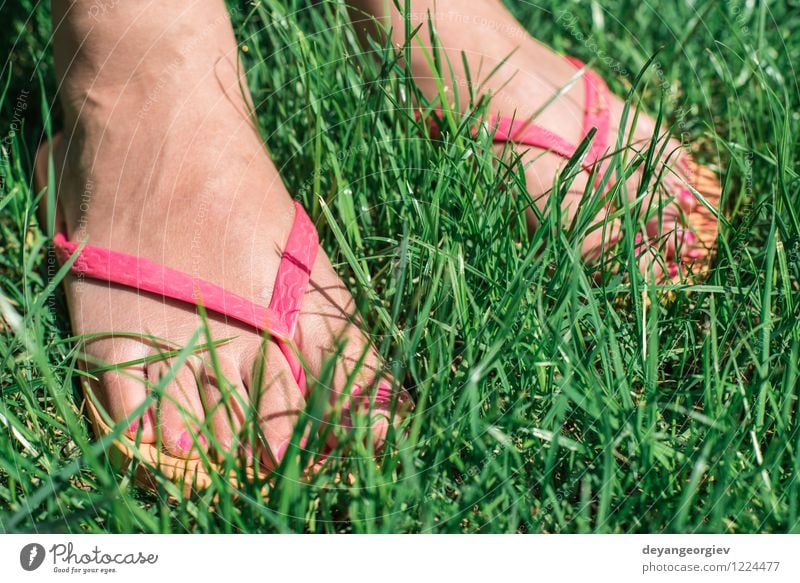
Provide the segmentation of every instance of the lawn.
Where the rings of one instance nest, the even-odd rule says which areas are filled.
[[[591,63],[612,87],[698,145],[697,157],[719,172],[724,188],[718,255],[705,282],[661,289],[636,274],[632,248],[597,283],[578,252],[589,214],[564,231],[552,213],[529,238],[521,212],[527,201],[520,163],[500,161],[487,137],[454,120],[440,138],[430,139],[413,114],[414,85],[392,48],[376,46],[377,59],[363,54],[341,6],[327,1],[310,9],[302,0],[264,0],[231,9],[264,138],[290,190],[316,219],[324,245],[355,296],[381,351],[416,400],[416,409],[375,462],[357,435],[314,476],[299,478],[309,454],[288,456],[271,480],[234,489],[218,479],[210,489],[187,497],[163,480],[155,493],[133,487],[130,473],[114,473],[82,412],[76,358],[57,270],[36,217],[37,194],[31,187],[31,155],[42,136],[58,129],[47,7],[31,0],[0,3],[4,62],[2,67],[0,190],[0,532],[522,532],[526,533],[729,532],[800,532],[800,435],[797,415],[800,353],[800,180],[797,173],[800,97],[794,64],[800,63],[800,14],[794,1],[546,0],[508,3],[521,22],[542,41]],[[571,178],[565,175],[555,185],[563,191]],[[618,167],[632,163],[617,154]]]

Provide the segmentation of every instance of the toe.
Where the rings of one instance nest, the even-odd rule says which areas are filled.
[[[690,188],[683,184],[680,184],[677,191],[678,193],[676,197],[677,201],[684,215],[690,215],[696,208],[698,203]]]
[[[665,224],[677,223],[682,224],[686,223],[689,215],[694,212],[697,206],[697,201],[692,191],[689,187],[690,180],[682,170],[680,164],[676,163],[665,170],[664,175],[660,183],[653,188],[653,192],[642,209],[650,223],[655,217],[660,217]]]
[[[355,315],[355,306],[352,296],[333,270],[327,257],[320,253],[312,275],[312,282],[299,322],[296,338],[313,376],[324,381],[328,386],[318,383],[315,390],[325,390],[333,410],[342,412],[342,418],[329,420],[349,428],[354,407],[372,403],[374,412],[382,408],[384,421],[376,419],[380,425],[373,434],[376,438],[379,431],[384,436],[387,426],[385,419],[395,407],[395,397],[404,395],[391,389],[397,384],[384,379],[382,361],[372,345],[366,333],[362,331],[362,322]],[[332,435],[328,442],[336,441]],[[406,392],[406,402],[411,402]],[[372,440],[382,443],[382,438]],[[358,397],[354,399],[353,390]],[[393,419],[392,424],[400,420]]]
[[[694,169],[694,165],[690,158],[686,156],[681,156],[675,165],[675,171],[678,184],[677,193],[677,200],[685,213],[689,214],[695,211],[699,203],[690,187],[696,183],[696,174]]]
[[[387,376],[381,374],[382,367],[380,358],[374,349],[365,339],[359,328],[353,326],[348,329],[345,339],[329,335],[328,339],[338,338],[340,343],[324,346],[317,345],[317,352],[322,354],[321,370],[332,369],[327,385],[317,384],[316,391],[325,390],[332,412],[326,421],[333,426],[367,435],[376,449],[382,449],[391,426],[398,428],[404,417],[413,406],[409,393]],[[328,437],[327,445],[334,447],[341,435],[333,430]]]
[[[97,374],[97,379],[90,382],[92,395],[88,396],[101,421],[106,424],[110,421],[114,424],[125,423],[124,433],[130,438],[138,439],[145,443],[152,443],[155,439],[152,406],[144,410],[144,404],[148,397],[146,370],[142,364],[125,367],[112,367],[115,363],[134,362],[143,358],[148,350],[144,345],[130,338],[104,338],[86,346],[92,356],[86,365],[88,370],[101,367],[110,369]]]
[[[196,360],[191,359],[180,364],[168,359],[156,361],[148,367],[148,374],[152,383],[160,390],[160,405],[157,413],[156,420],[163,445],[168,452],[182,458],[198,457],[200,449],[206,449],[206,438],[198,431],[204,421],[205,416],[198,388],[199,366]]]
[[[367,385],[363,375],[358,375],[361,383],[354,384],[350,397],[346,402],[345,407],[347,414],[344,419],[352,426],[354,417],[354,411],[368,415],[365,419],[370,431],[373,443],[376,448],[382,447],[386,440],[389,430],[393,425],[396,430],[404,417],[413,407],[413,403],[408,392],[401,387],[398,392],[393,388],[391,380],[386,378],[374,379]]]
[[[661,178],[660,183],[656,188],[665,201],[670,201],[669,213],[687,215],[694,211],[698,203],[692,191],[691,186],[694,182],[694,174],[693,167],[688,156],[680,150],[680,146],[675,142],[673,150],[673,154],[663,161],[660,174]]]
[[[688,228],[677,226],[671,231],[666,234],[664,249],[665,257],[676,261],[681,260],[691,262],[697,251],[696,246],[698,242],[697,236]]]
[[[240,366],[235,360],[219,357],[215,366],[211,363],[206,363],[202,371],[201,393],[205,407],[205,417],[209,420],[213,435],[212,445],[216,451],[218,457],[222,458],[233,449],[247,451],[247,447],[243,443],[244,436],[239,434],[245,420],[249,406],[249,398],[243,379]]]
[[[353,324],[338,332],[327,328],[318,330],[318,334],[312,339],[305,335],[306,342],[315,342],[315,353],[320,354],[319,370],[324,370],[331,360],[333,373],[330,378],[330,386],[326,387],[333,410],[341,412],[341,416],[330,420],[349,430],[369,430],[373,444],[378,448],[382,447],[390,426],[397,427],[412,404],[409,394],[381,372],[383,368],[381,359],[358,325]],[[328,443],[335,444],[335,436],[331,435]]]
[[[101,419],[105,422],[110,418],[114,423],[125,423],[125,433],[129,438],[138,439],[144,443],[151,443],[155,440],[154,421],[151,407],[142,411],[142,407],[147,397],[145,374],[143,367],[128,368],[104,372],[98,377],[98,381],[92,382],[92,389],[104,411],[99,411]]]
[[[601,258],[609,259],[613,254],[613,250],[622,238],[622,226],[620,221],[616,219],[608,221],[604,213],[600,217],[599,215],[594,225],[587,233],[582,245],[582,254],[586,260],[591,261]]]
[[[654,276],[656,282],[662,285],[680,282],[682,276],[685,272],[680,263],[672,259],[659,261],[654,267]]]
[[[291,440],[299,414],[305,408],[305,400],[286,360],[274,342],[270,342],[265,345],[265,350],[260,351],[249,360],[242,372],[253,408],[257,412],[260,430],[263,437],[258,452],[264,465],[271,470],[275,468],[283,458]]]
[[[644,238],[640,232],[635,238],[634,251],[634,258],[639,270],[648,282],[653,283],[659,283],[664,281],[664,274],[668,271],[667,262],[664,256],[661,243],[659,240],[650,237]]]

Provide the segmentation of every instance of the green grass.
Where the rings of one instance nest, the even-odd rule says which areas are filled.
[[[800,343],[800,182],[797,175],[800,97],[793,64],[800,62],[800,14],[788,0],[726,3],[709,0],[644,3],[627,0],[508,2],[523,24],[541,40],[590,62],[623,96],[653,54],[635,99],[700,146],[699,158],[719,172],[725,187],[719,254],[704,284],[675,288],[673,301],[660,303],[658,290],[631,271],[632,249],[618,257],[620,270],[596,284],[577,253],[592,211],[586,208],[571,229],[561,229],[553,212],[529,240],[521,212],[527,202],[520,165],[499,163],[488,139],[453,117],[440,140],[428,140],[411,107],[415,88],[393,51],[378,46],[378,60],[362,55],[341,7],[327,3],[309,10],[301,0],[264,0],[251,13],[240,9],[234,17],[265,141],[287,185],[319,223],[321,238],[372,328],[377,345],[417,402],[402,435],[394,435],[377,465],[356,435],[346,456],[333,455],[323,471],[302,482],[297,476],[308,455],[288,456],[271,483],[250,485],[237,494],[220,479],[209,490],[188,498],[165,482],[152,494],[112,471],[82,414],[73,343],[56,269],[35,215],[37,195],[31,188],[31,154],[42,134],[57,128],[47,9],[28,0],[0,4],[4,29],[2,190],[0,194],[0,391],[0,532],[800,532],[800,437],[797,414]]]

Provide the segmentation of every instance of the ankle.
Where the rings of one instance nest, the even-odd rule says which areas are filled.
[[[149,3],[91,0],[56,1],[53,6],[56,68],[68,125],[76,120],[76,114],[87,106],[117,102],[117,98],[124,93],[129,98],[145,104],[156,90],[162,99],[168,99],[194,86],[201,80],[212,78],[215,65],[221,58],[236,59],[236,43],[224,3],[215,0],[199,9],[188,9],[181,3]]]

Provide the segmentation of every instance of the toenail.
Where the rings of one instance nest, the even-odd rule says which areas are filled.
[[[360,399],[361,404],[365,407],[369,407],[370,403],[370,395],[365,392],[364,388],[360,385],[354,385],[351,394],[353,398]]]
[[[277,447],[275,451],[275,458],[278,463],[283,459],[285,455],[289,445],[289,441],[286,441]]]
[[[153,426],[155,425],[154,418],[154,414],[152,408],[148,408],[144,415],[142,419],[142,424],[144,428],[148,425]]]
[[[703,255],[703,251],[699,249],[691,249],[687,251],[685,255],[689,258],[694,259],[698,259],[702,257]]]
[[[398,397],[398,403],[404,407],[409,406],[413,409],[415,406],[410,394],[405,388],[401,388]]]
[[[375,403],[385,404],[389,402],[391,398],[392,394],[392,390],[391,386],[388,382],[384,381],[379,384],[377,392],[375,398]]]
[[[192,446],[192,440],[188,432],[184,431],[181,435],[177,443],[178,448],[183,451],[187,452],[191,450]]]
[[[694,201],[694,197],[689,189],[685,188],[683,188],[680,192],[679,197],[686,203],[691,203]]]
[[[677,276],[678,272],[678,268],[677,264],[672,263],[674,264],[669,265],[668,270],[670,276],[673,277]]]
[[[391,385],[388,381],[382,380],[378,386],[374,396],[374,405],[385,405],[390,402],[393,394]],[[361,385],[354,385],[351,393],[353,397],[357,398],[361,397],[361,401],[364,407],[369,407],[372,396],[366,393]]]
[[[355,403],[361,403],[368,407],[369,404],[369,395],[363,395],[363,388],[359,385],[354,385],[351,391],[351,398],[355,400]],[[350,408],[357,406],[351,402]]]
[[[139,427],[139,421],[140,420],[136,419],[129,425],[128,431],[129,429],[129,432],[134,434],[138,432],[137,431]]]
[[[690,231],[684,231],[683,236],[683,242],[686,243],[691,244],[696,242],[697,238],[695,234]]]

